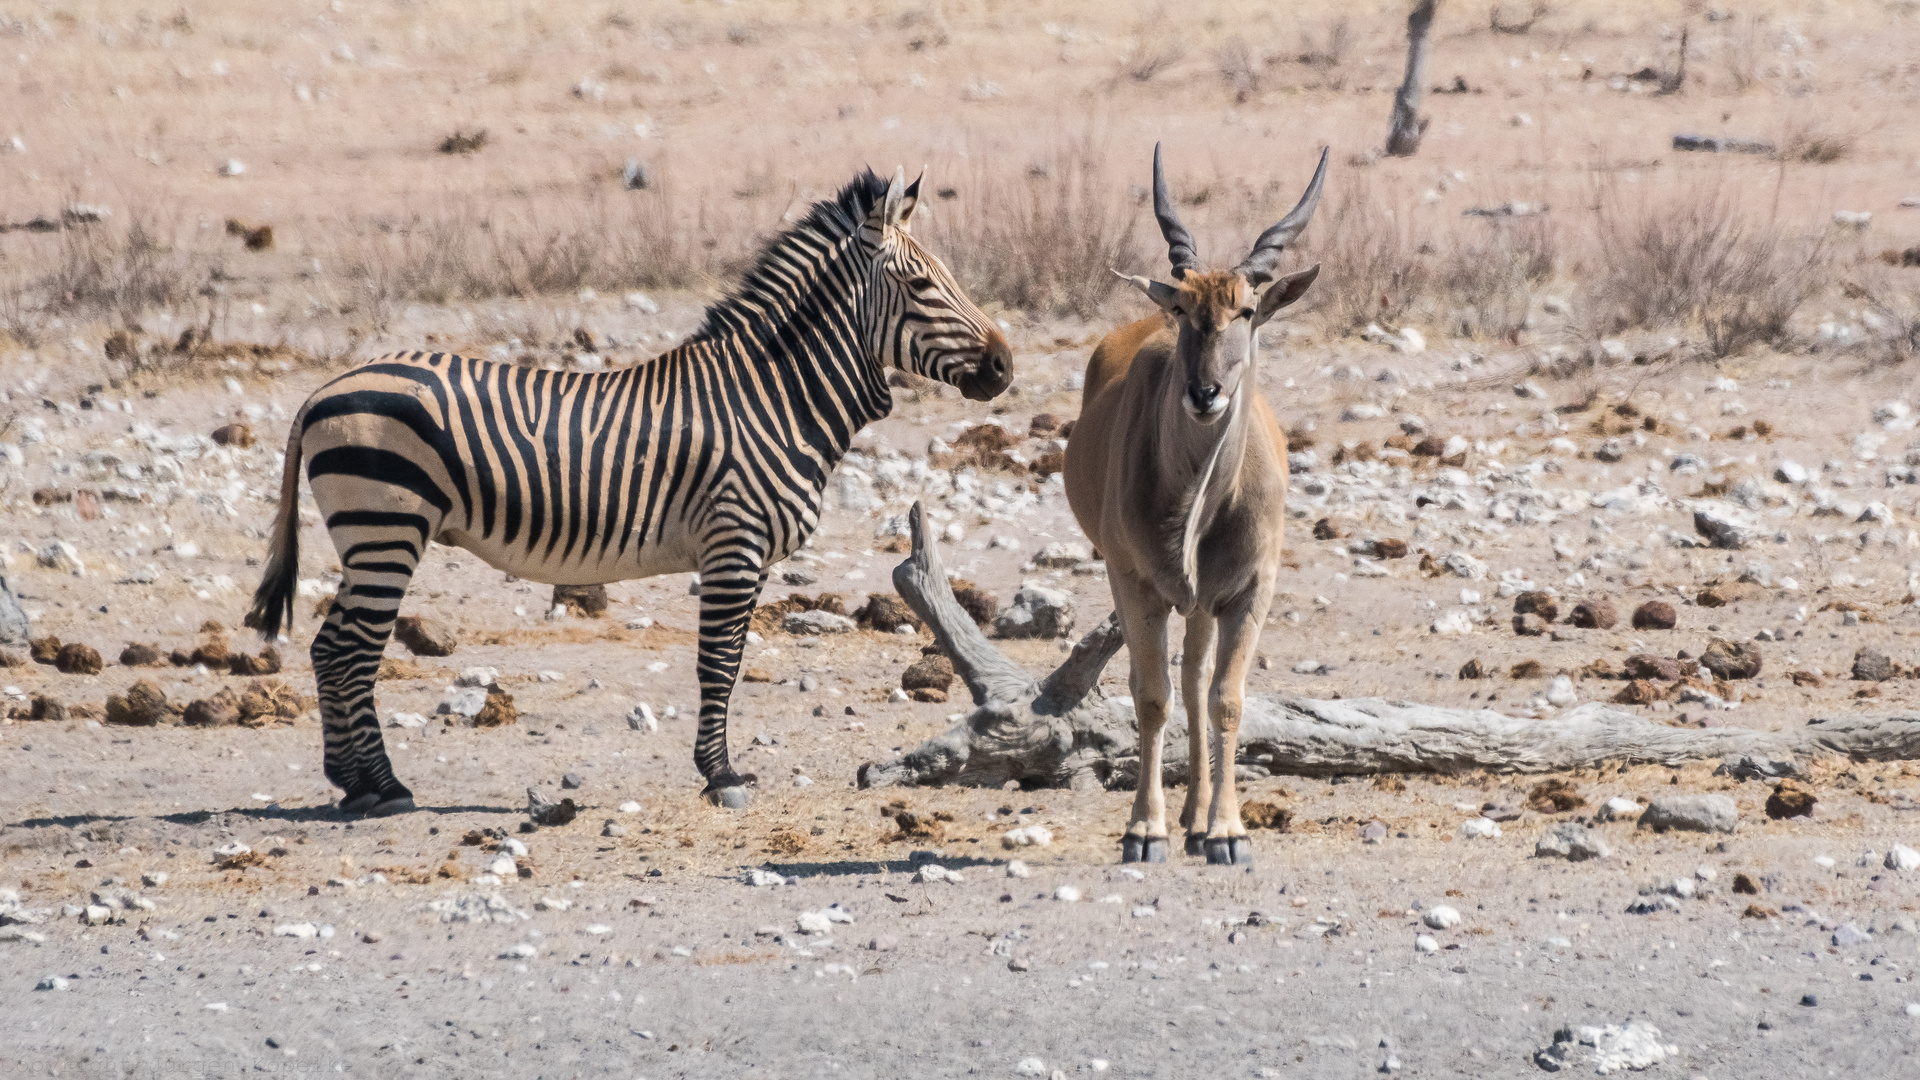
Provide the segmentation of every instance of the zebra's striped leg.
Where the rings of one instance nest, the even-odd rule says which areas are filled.
[[[344,792],[338,805],[342,813],[384,815],[413,810],[412,792],[397,780],[384,747],[375,701],[375,682],[384,647],[395,625],[400,602],[419,558],[417,546],[410,539],[358,542],[341,552],[344,578],[328,616],[311,647],[323,724],[326,777]]]
[[[750,618],[766,577],[758,558],[743,559],[740,552],[718,553],[702,571],[700,582],[701,618],[698,669],[702,698],[694,761],[708,784],[702,795],[714,804],[733,809],[745,808],[750,800],[745,787],[756,778],[736,774],[731,767],[727,738],[727,721],[731,695],[735,687]]]

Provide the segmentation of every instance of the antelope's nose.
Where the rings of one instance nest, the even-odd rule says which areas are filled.
[[[1190,383],[1187,388],[1189,402],[1195,411],[1203,414],[1212,411],[1221,389],[1218,383],[1204,383],[1196,381]]]

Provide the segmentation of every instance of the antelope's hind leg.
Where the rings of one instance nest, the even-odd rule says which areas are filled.
[[[1167,672],[1167,619],[1171,608],[1149,589],[1116,576],[1111,586],[1129,653],[1131,691],[1134,697],[1139,733],[1139,773],[1130,819],[1122,844],[1122,862],[1165,862],[1168,853],[1164,787],[1162,781],[1162,737],[1171,701],[1171,687]]]

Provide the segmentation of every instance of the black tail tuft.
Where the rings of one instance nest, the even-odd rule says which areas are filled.
[[[274,551],[254,596],[251,609],[244,619],[244,626],[258,630],[264,640],[273,640],[292,626],[298,573],[297,531],[288,530],[290,551]]]

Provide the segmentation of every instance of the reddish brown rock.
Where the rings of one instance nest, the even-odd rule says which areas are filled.
[[[1672,681],[1680,679],[1686,672],[1680,661],[1648,654],[1633,654],[1624,663],[1624,672],[1628,678],[1664,681]]]
[[[896,632],[896,626],[908,625],[918,629],[923,625],[921,619],[903,599],[894,594],[874,593],[869,596],[867,603],[854,612],[855,623],[862,628],[887,633]]]
[[[901,687],[907,691],[926,690],[938,690],[943,696],[950,689],[956,675],[951,660],[943,654],[935,653],[923,657],[904,671],[901,680]]]
[[[244,449],[255,445],[255,435],[249,424],[242,422],[233,422],[212,431],[211,438],[216,444]]]
[[[119,663],[124,666],[160,666],[166,663],[166,656],[154,645],[142,643],[129,643],[123,650],[119,657]]]
[[[103,660],[98,651],[90,646],[79,643],[69,643],[61,647],[54,661],[55,669],[65,674],[98,675],[103,669]]]
[[[1635,679],[1622,688],[1612,699],[1613,703],[1633,705],[1648,705],[1663,699],[1663,690],[1653,682],[1643,679]]]
[[[990,626],[999,611],[999,601],[996,594],[965,579],[954,579],[951,584],[955,600],[978,625]]]
[[[1712,640],[1700,658],[1700,663],[1717,677],[1731,681],[1754,678],[1762,670],[1762,657],[1758,645],[1753,642],[1733,642],[1717,638]]]
[[[1617,623],[1617,613],[1610,599],[1598,598],[1581,602],[1574,607],[1568,619],[1572,626],[1584,629],[1612,629]]]
[[[189,658],[190,664],[204,665],[212,671],[227,668],[233,655],[231,648],[224,635],[210,636],[194,649]]]
[[[458,635],[454,630],[437,620],[425,616],[399,616],[393,636],[417,656],[434,657],[444,657],[452,654],[458,646]]]
[[[29,719],[36,721],[63,721],[70,718],[70,712],[67,706],[57,699],[45,694],[36,694],[31,698]]]
[[[1405,540],[1397,538],[1388,538],[1374,541],[1374,555],[1381,559],[1402,559],[1409,553],[1409,547]]]
[[[1586,801],[1580,794],[1576,784],[1561,778],[1549,778],[1535,785],[1531,790],[1525,802],[1525,807],[1538,813],[1566,813],[1586,805]]]
[[[282,659],[277,648],[271,645],[264,647],[259,656],[249,656],[243,653],[233,654],[229,659],[229,670],[231,674],[239,676],[263,676],[279,674],[282,669]]]
[[[1676,611],[1670,603],[1656,600],[1642,603],[1632,613],[1631,624],[1634,629],[1649,629],[1664,630],[1673,629],[1677,622]]]
[[[1778,784],[1766,801],[1765,811],[1770,819],[1780,820],[1796,817],[1811,817],[1817,800],[1813,792],[1799,782],[1789,779]]]
[[[222,687],[208,699],[196,699],[187,705],[182,721],[189,726],[205,727],[233,726],[239,724],[239,703],[232,690],[226,687]]]
[[[1515,633],[1520,636],[1527,637],[1543,636],[1549,632],[1549,626],[1538,614],[1525,614],[1515,615],[1512,620],[1512,625]]]
[[[152,680],[138,680],[124,695],[117,694],[109,696],[106,706],[106,724],[155,727],[170,718],[166,695]]]
[[[1539,660],[1531,659],[1526,659],[1512,665],[1509,674],[1512,679],[1532,679],[1542,677],[1545,673],[1545,669]]]
[[[55,665],[64,643],[58,638],[51,635],[31,640],[29,644],[30,656],[33,662],[45,665]]]
[[[1478,680],[1486,677],[1485,669],[1478,659],[1471,659],[1460,668],[1457,674],[1457,678],[1463,680]]]
[[[1517,594],[1514,600],[1513,610],[1516,615],[1535,614],[1548,623],[1556,621],[1559,615],[1559,609],[1556,599],[1548,593],[1541,591],[1528,591]]]
[[[550,607],[563,606],[569,615],[592,618],[603,617],[609,609],[609,603],[605,584],[584,585],[554,585]]]
[[[518,714],[512,696],[496,686],[490,687],[485,703],[479,713],[474,716],[475,727],[491,728],[517,723]]]
[[[1312,533],[1315,540],[1329,540],[1341,538],[1345,533],[1329,518],[1321,518],[1314,523]]]

